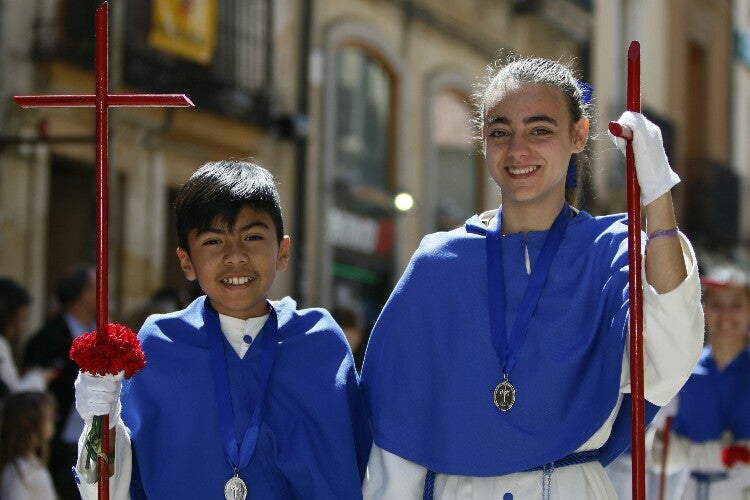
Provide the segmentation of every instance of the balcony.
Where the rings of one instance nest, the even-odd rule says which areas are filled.
[[[222,0],[216,2],[216,24],[209,27],[214,39],[209,55],[203,62],[187,53],[180,55],[156,47],[150,39],[152,27],[153,2],[149,0],[129,0],[124,2],[122,47],[117,47],[110,34],[110,71],[114,61],[121,60],[122,85],[147,93],[186,93],[198,108],[213,111],[233,119],[261,126],[268,126],[272,68],[271,26],[273,19],[273,0]],[[36,24],[35,55],[38,60],[61,59],[80,67],[93,70],[94,58],[94,14],[100,2],[93,0],[74,2],[59,2],[55,15],[42,14]],[[110,32],[116,20],[110,5]],[[119,49],[121,58],[114,57]]]

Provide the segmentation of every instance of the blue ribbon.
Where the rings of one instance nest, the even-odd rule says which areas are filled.
[[[535,263],[515,320],[512,326],[510,335],[506,335],[506,302],[501,240],[502,206],[496,215],[490,222],[486,238],[488,277],[488,293],[492,342],[497,354],[504,376],[508,375],[517,361],[519,351],[525,340],[529,323],[540,297],[554,258],[560,246],[567,228],[570,217],[570,206],[566,202],[550,228],[538,257]]]
[[[223,337],[220,329],[212,328],[208,335],[208,343],[212,375],[214,384],[220,431],[226,455],[235,473],[247,466],[254,452],[258,438],[260,425],[262,420],[262,409],[278,344],[276,340],[277,324],[276,311],[272,309],[266,322],[256,338],[260,338],[262,352],[260,370],[260,388],[258,398],[253,411],[250,423],[245,433],[241,443],[238,443],[234,431],[234,417],[232,408]]]
[[[577,188],[577,155],[573,154],[570,160],[566,176],[566,183],[565,185],[566,189]],[[577,83],[582,95],[581,99],[584,104],[589,104],[593,95],[593,88],[584,82],[580,80]]]

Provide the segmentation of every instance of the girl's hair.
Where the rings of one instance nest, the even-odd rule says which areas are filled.
[[[19,309],[29,305],[31,302],[31,297],[27,290],[19,283],[10,278],[2,277],[0,280],[0,334],[5,334],[6,328],[8,324],[13,318]]]
[[[3,403],[2,416],[0,427],[0,473],[9,464],[13,464],[20,477],[22,473],[15,459],[22,456],[33,454],[46,464],[49,456],[49,442],[43,435],[46,418],[51,420],[55,406],[55,401],[49,393],[44,392],[28,391],[10,395]]]
[[[543,58],[524,58],[513,55],[508,55],[488,65],[486,78],[477,85],[473,97],[475,111],[474,124],[481,138],[486,111],[485,107],[488,97],[508,82],[539,84],[552,86],[560,90],[567,104],[571,124],[575,124],[582,116],[592,120],[590,98],[590,91],[585,90],[568,65],[561,62]],[[578,179],[585,170],[585,150],[577,154],[575,159]],[[570,204],[574,204],[577,198],[578,187],[566,188],[566,199]]]

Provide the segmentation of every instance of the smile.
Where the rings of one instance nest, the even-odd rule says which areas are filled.
[[[523,175],[531,173],[535,171],[540,168],[537,164],[533,166],[515,167],[507,167],[508,172],[512,175]]]
[[[232,285],[241,285],[250,282],[254,278],[248,277],[231,277],[229,278],[225,278],[221,280],[224,283]]]

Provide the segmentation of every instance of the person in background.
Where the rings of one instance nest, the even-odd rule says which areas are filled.
[[[70,358],[69,354],[73,339],[95,329],[96,310],[95,267],[86,263],[75,266],[57,282],[55,291],[60,307],[59,313],[51,318],[30,339],[24,350],[23,368],[40,367],[57,370],[60,374],[50,382],[48,390],[55,396],[57,412],[55,431],[50,450],[50,468],[58,493],[62,500],[72,500],[81,498],[71,475],[71,468],[75,465],[77,453],[77,440],[85,424],[74,408],[74,384],[79,368]]]
[[[11,393],[27,390],[45,391],[48,383],[58,372],[54,369],[34,367],[27,370],[21,377],[16,365],[16,347],[25,326],[31,301],[31,297],[27,290],[13,278],[3,277],[0,280],[0,390],[4,391],[4,395]]]
[[[0,429],[0,497],[4,500],[54,500],[58,498],[55,491],[50,473],[47,467],[47,460],[49,453],[49,444],[54,432],[55,403],[53,397],[45,392],[30,391],[17,393],[9,396],[3,407]]]
[[[707,344],[692,374],[678,395],[667,448],[667,473],[671,474],[682,469],[690,471],[681,497],[686,500],[745,500],[750,498],[750,350],[748,346],[748,333],[750,329],[750,280],[746,272],[733,265],[723,265],[711,270],[702,280],[704,287],[703,304],[706,326]],[[652,460],[653,465],[660,471],[658,458],[663,454],[664,440],[663,433],[657,433]]]
[[[345,306],[336,306],[331,310],[331,314],[335,320],[343,330],[354,356],[355,364],[358,372],[360,371],[366,345],[366,334],[362,325],[362,321],[360,316],[353,308]]]

